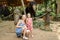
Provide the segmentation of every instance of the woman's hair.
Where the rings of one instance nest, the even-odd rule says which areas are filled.
[[[22,19],[22,16],[20,16],[19,19]]]
[[[24,14],[21,16],[26,18],[26,15]],[[26,19],[24,21],[26,24]]]

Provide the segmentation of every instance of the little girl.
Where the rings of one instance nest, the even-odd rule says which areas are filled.
[[[33,27],[33,23],[30,13],[29,14],[28,12],[26,21],[27,29],[28,30],[29,30],[32,37],[33,37],[32,33]]]

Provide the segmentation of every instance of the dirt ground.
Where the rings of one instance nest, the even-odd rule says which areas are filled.
[[[14,22],[12,21],[4,21],[0,23],[0,40],[22,40],[22,38],[17,38],[15,33],[15,29]],[[29,40],[58,40],[58,38],[56,32],[45,31],[38,29],[34,29],[33,32],[34,37],[33,38],[31,37],[30,36]]]

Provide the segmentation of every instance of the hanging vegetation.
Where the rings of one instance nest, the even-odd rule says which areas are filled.
[[[55,15],[56,5],[56,0],[47,0],[47,1],[41,4],[37,4],[37,7],[36,16],[40,16],[44,14],[46,9],[49,8],[51,9],[50,16],[51,16],[55,17],[56,13]]]

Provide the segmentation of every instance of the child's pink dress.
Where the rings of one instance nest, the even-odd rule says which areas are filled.
[[[33,25],[32,22],[32,18],[27,18],[26,22],[27,20],[26,25],[27,23],[27,29],[31,31],[32,31],[33,26],[31,25]]]

